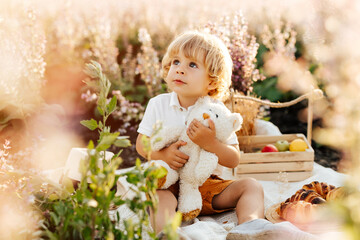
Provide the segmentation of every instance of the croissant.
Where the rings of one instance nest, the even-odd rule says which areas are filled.
[[[314,205],[308,202],[302,201],[297,201],[295,202],[282,202],[278,208],[277,207],[276,211],[280,217],[281,218],[288,221],[295,223],[307,223],[311,221],[312,220],[314,216],[314,212],[316,211],[317,205]]]
[[[319,183],[318,181],[314,181],[310,183],[303,186],[302,188],[306,190],[312,190],[319,194],[323,198],[325,199],[328,193],[329,192],[334,189],[335,189],[335,186],[322,182]]]
[[[347,196],[347,192],[346,192],[344,187],[340,187],[336,188],[328,192],[327,196],[326,194],[326,199],[327,201],[331,200],[345,198],[343,197]]]
[[[285,201],[285,203],[290,202],[302,201],[311,203],[312,204],[321,204],[326,202],[326,201],[322,196],[315,192],[316,191],[310,190],[300,189],[293,195]]]

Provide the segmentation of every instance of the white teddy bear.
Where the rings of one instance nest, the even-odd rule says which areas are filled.
[[[158,134],[152,137],[151,144],[152,150],[157,151],[180,139],[188,143],[179,149],[190,157],[187,162],[182,168],[177,171],[170,168],[167,163],[161,160],[156,160],[157,163],[166,168],[168,172],[160,188],[165,189],[177,182],[180,178],[180,186],[178,204],[178,209],[183,215],[183,220],[188,221],[198,216],[202,208],[202,200],[199,188],[210,176],[218,165],[218,157],[213,153],[208,152],[202,149],[188,138],[186,131],[193,119],[196,119],[209,128],[208,117],[214,122],[215,126],[217,139],[224,143],[229,138],[232,132],[237,131],[241,128],[242,118],[239,113],[232,113],[225,105],[218,101],[207,96],[199,99],[191,110],[186,120],[186,126],[180,127],[163,128],[159,130]]]

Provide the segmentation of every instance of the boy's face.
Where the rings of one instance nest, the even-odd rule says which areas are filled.
[[[176,92],[179,97],[183,97],[196,98],[207,95],[210,90],[214,88],[211,84],[207,71],[204,64],[202,60],[196,60],[188,58],[180,52],[175,56],[173,57],[168,74],[165,80],[172,91]]]

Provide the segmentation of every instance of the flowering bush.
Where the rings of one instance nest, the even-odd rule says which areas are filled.
[[[50,198],[56,194],[62,197],[69,197],[69,192],[62,189],[60,185],[49,180],[40,172],[35,169],[28,169],[24,170],[13,167],[11,159],[12,157],[8,150],[11,148],[9,140],[3,144],[3,149],[0,150],[0,195],[2,196],[0,200],[0,233],[3,239],[39,239],[42,235],[41,226],[43,223],[43,212],[38,209],[44,203],[43,198]]]
[[[115,43],[115,40],[119,33],[119,29],[116,25],[116,21],[112,20],[110,16],[112,9],[107,7],[107,3],[88,6],[89,13],[83,12],[77,2],[69,1],[65,4],[61,4],[55,14],[49,19],[45,19],[53,23],[46,26],[48,41],[48,50],[46,55],[47,61],[53,64],[57,64],[68,63],[73,64],[78,63],[82,64],[94,60],[100,63],[111,82],[118,83],[119,79],[119,67],[117,63],[118,50]],[[104,7],[103,11],[93,11],[97,7]]]
[[[160,93],[162,89],[161,65],[158,56],[157,52],[153,49],[150,35],[149,34],[146,29],[142,28],[139,31],[139,40],[142,44],[141,48],[141,52],[138,53],[137,58],[137,62],[138,64],[136,69],[136,73],[140,75],[142,80],[144,81],[148,91],[148,97],[152,97]]]
[[[252,84],[259,80],[263,80],[266,78],[258,71],[256,63],[257,61],[256,56],[259,45],[256,41],[256,38],[248,32],[248,25],[241,13],[236,13],[232,19],[229,17],[224,17],[218,22],[211,22],[205,25],[204,29],[209,32],[216,35],[225,42],[228,48],[233,61],[232,87],[236,90],[245,94],[252,93]]]
[[[279,84],[284,83],[285,79],[281,77],[280,71],[274,70],[273,66],[279,66],[279,64],[272,64],[271,62],[281,61],[278,58],[287,59],[288,66],[282,68],[288,70],[289,74],[294,70],[294,66],[296,66],[296,61],[295,54],[297,50],[296,44],[298,43],[296,38],[297,34],[292,23],[283,21],[278,17],[273,19],[269,19],[267,24],[264,25],[260,34],[261,43],[258,56],[258,59],[262,59],[258,67],[263,71],[267,78],[262,82],[255,82],[253,85],[254,93],[273,102],[280,101],[287,101],[296,97],[298,95],[290,90],[292,89],[279,88]],[[307,84],[300,84],[304,86]]]
[[[0,26],[0,62],[1,66],[0,73],[0,131],[12,124],[12,120],[17,119],[22,121],[35,112],[43,101],[41,94],[41,89],[44,83],[44,73],[46,64],[44,58],[46,41],[44,32],[37,20],[35,12],[31,10],[28,10],[23,13],[17,13],[15,16],[8,13],[4,13],[1,18]]]
[[[285,23],[279,19],[275,19],[273,24],[265,24],[261,34],[261,38],[262,42],[267,48],[270,52],[274,52],[282,55],[294,60],[295,58],[296,47],[295,46],[297,33],[290,22]]]

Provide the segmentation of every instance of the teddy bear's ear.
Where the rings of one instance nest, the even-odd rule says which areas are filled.
[[[241,117],[240,113],[232,113],[232,118],[234,132],[235,131],[241,130],[240,129],[243,122],[243,118]]]

